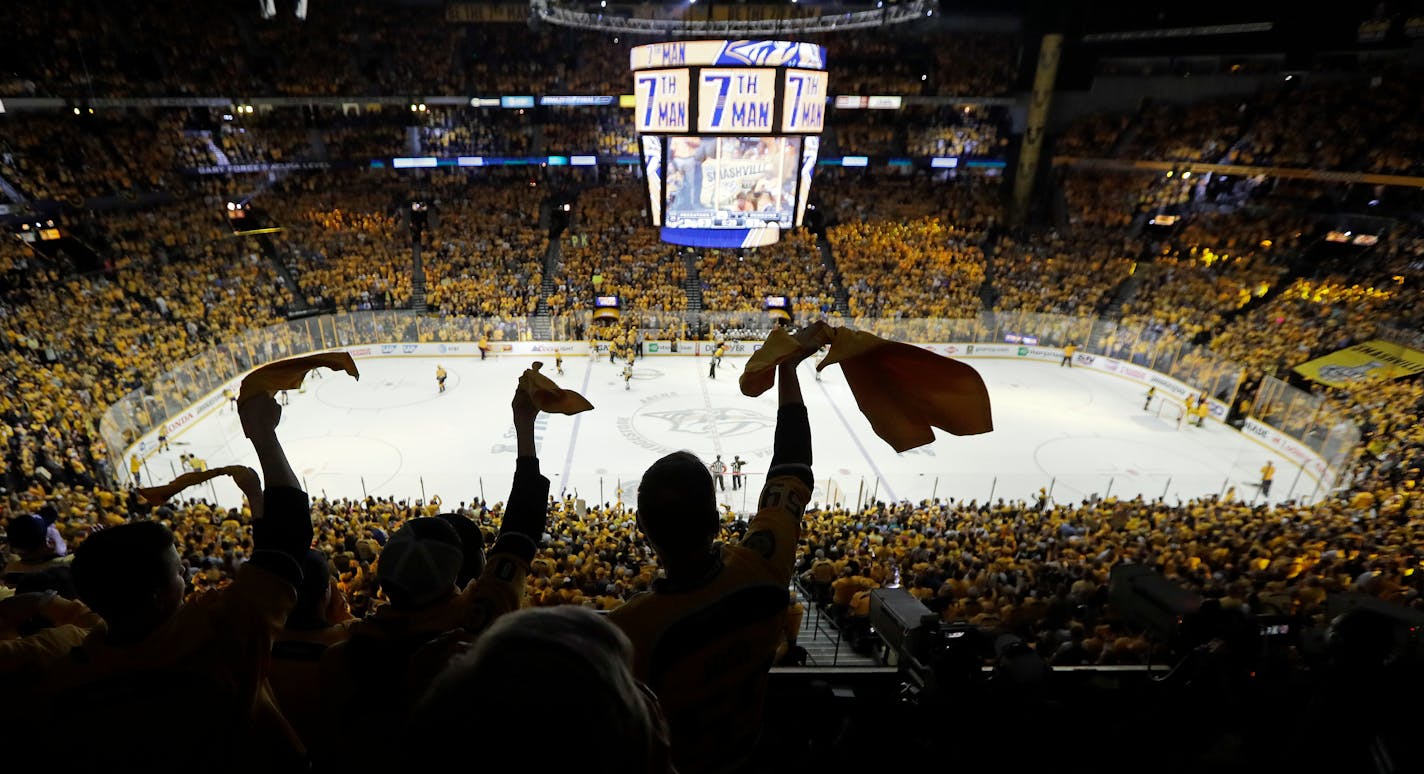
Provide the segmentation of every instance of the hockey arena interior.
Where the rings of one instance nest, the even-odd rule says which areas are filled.
[[[0,16],[0,729],[9,771],[353,772],[514,766],[540,772],[1259,772],[1424,772],[1424,745],[1411,720],[1424,675],[1424,5],[873,0],[5,0]]]

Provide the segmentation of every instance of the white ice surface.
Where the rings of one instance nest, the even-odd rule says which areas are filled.
[[[801,367],[801,381],[812,424],[816,502],[836,501],[852,506],[873,496],[881,500],[1031,498],[1043,486],[1057,502],[1076,502],[1092,494],[1190,499],[1234,487],[1238,498],[1258,501],[1259,468],[1271,457],[1278,468],[1271,500],[1310,496],[1317,484],[1290,462],[1228,427],[1212,421],[1198,429],[1142,411],[1144,388],[1108,374],[1031,361],[971,359],[991,391],[995,430],[987,435],[956,437],[936,431],[935,443],[899,455],[875,434],[856,406],[837,366],[828,367],[817,382],[810,361]],[[448,507],[478,497],[501,502],[507,495],[515,457],[509,402],[519,375],[533,357],[374,358],[359,360],[361,380],[330,372],[307,382],[304,392],[292,391],[278,432],[293,466],[312,495],[356,498],[366,493],[412,500],[439,494]],[[590,501],[634,500],[637,482],[646,466],[665,453],[686,448],[709,462],[718,452],[728,464],[737,453],[747,460],[748,482],[759,486],[772,452],[776,389],[754,399],[741,396],[736,383],[744,360],[728,357],[710,380],[707,357],[667,356],[639,360],[627,391],[617,366],[602,358],[566,357],[563,377],[547,361],[543,370],[562,386],[582,392],[596,408],[577,416],[541,415],[537,426],[540,463],[555,492],[572,491]],[[183,471],[178,454],[193,453],[211,465],[258,464],[233,412],[225,406],[189,426],[146,462],[146,481],[167,481]],[[180,494],[236,505],[241,497],[228,478]],[[740,513],[755,507],[755,492],[733,491],[729,473],[722,499]],[[447,393],[438,394],[434,377],[437,362],[448,370]]]

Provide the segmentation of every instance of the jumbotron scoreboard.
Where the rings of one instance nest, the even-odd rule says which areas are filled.
[[[819,45],[785,41],[744,40],[667,42],[634,47],[631,51],[636,117],[652,225],[660,227],[663,242],[702,247],[752,247],[776,243],[782,231],[802,224],[824,123],[828,91],[825,50]]]

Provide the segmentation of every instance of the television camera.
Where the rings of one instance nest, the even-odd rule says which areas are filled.
[[[998,686],[1021,689],[1043,684],[1051,670],[1035,651],[1032,645],[1013,633],[989,629],[964,622],[942,622],[939,616],[902,588],[873,589],[870,599],[870,621],[872,629],[886,645],[886,661],[907,672],[910,690],[919,695],[935,695],[972,686],[992,683]]]

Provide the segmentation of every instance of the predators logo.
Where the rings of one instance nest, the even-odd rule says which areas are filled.
[[[704,449],[725,442],[737,446],[736,451],[745,457],[760,454],[770,455],[775,418],[754,409],[708,406],[703,397],[678,393],[661,393],[641,399],[639,408],[630,415],[616,419],[618,433],[631,444],[662,455],[680,449]]]
[[[765,415],[751,410],[736,408],[713,408],[709,409],[691,409],[645,412],[641,415],[665,422],[667,431],[711,437],[714,433],[723,437],[735,437],[774,428],[774,419]]]

